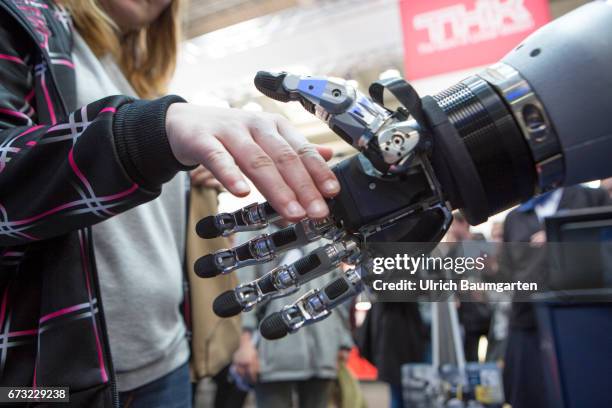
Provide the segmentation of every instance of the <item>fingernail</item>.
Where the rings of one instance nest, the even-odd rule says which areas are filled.
[[[320,200],[314,200],[308,207],[308,213],[312,215],[313,216],[324,216],[327,212],[327,207],[324,201]]]
[[[239,192],[240,193],[248,193],[249,191],[249,187],[247,183],[243,181],[236,181],[233,186],[235,191]]]
[[[324,191],[327,193],[333,193],[337,192],[340,188],[339,184],[337,181],[333,180],[328,180],[324,182],[323,187]]]
[[[289,216],[294,217],[303,217],[305,214],[305,212],[301,205],[297,202],[296,201],[292,201],[287,205],[286,209]]]

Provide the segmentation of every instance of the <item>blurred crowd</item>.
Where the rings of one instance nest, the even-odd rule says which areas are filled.
[[[208,335],[209,353],[226,348],[224,364],[217,363],[214,372],[202,372],[200,377],[207,377],[206,392],[200,393],[195,405],[222,408],[254,406],[263,407],[354,407],[367,406],[357,374],[346,367],[357,364],[347,364],[349,357],[367,362],[375,367],[378,381],[388,384],[390,406],[394,408],[409,407],[404,400],[402,381],[402,366],[408,363],[432,363],[431,302],[368,302],[367,312],[357,306],[355,301],[322,322],[304,328],[297,333],[276,341],[266,340],[257,333],[258,322],[298,297],[294,295],[289,298],[272,300],[250,312],[229,320],[233,323],[210,316],[212,329]],[[463,301],[455,300],[465,360],[469,362],[493,362],[502,369],[506,401],[517,407],[544,406],[542,375],[533,306],[527,303],[512,303],[512,294],[488,292]],[[539,248],[545,243],[544,218],[563,210],[608,205],[612,202],[612,179],[601,180],[599,189],[580,186],[560,189],[537,197],[507,213],[503,220],[498,219],[475,231],[460,213],[454,213],[454,220],[443,241],[447,256],[463,256],[465,242],[484,242],[488,252],[486,270],[478,279],[494,280],[530,279],[539,280],[546,261]],[[245,268],[237,273],[239,282],[252,281],[278,265],[293,262],[313,249],[311,245],[290,251],[273,263]],[[526,242],[535,250],[518,253],[503,242]],[[236,245],[254,237],[247,234],[234,238],[227,244]],[[321,286],[328,276],[309,282],[307,289]],[[237,282],[232,281],[219,285],[220,291]],[[233,278],[223,276],[216,278],[219,282]],[[198,174],[198,180],[214,183]],[[285,225],[278,224],[271,228],[278,229]]]

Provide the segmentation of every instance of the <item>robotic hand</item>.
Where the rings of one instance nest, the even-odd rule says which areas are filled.
[[[376,82],[369,89],[369,98],[339,80],[260,71],[255,78],[255,86],[267,96],[283,102],[298,101],[309,111],[321,119],[344,140],[359,150],[359,154],[341,162],[333,168],[341,186],[339,195],[328,201],[331,216],[323,220],[307,219],[271,234],[264,234],[240,246],[204,256],[195,263],[195,272],[202,277],[213,277],[247,265],[268,262],[282,252],[324,238],[332,241],[292,264],[280,266],[255,281],[244,284],[219,296],[212,305],[218,315],[226,317],[248,310],[263,301],[295,292],[301,284],[322,275],[342,263],[353,265],[344,275],[321,289],[308,292],[293,304],[263,320],[260,330],[265,338],[279,338],[326,317],[335,306],[363,290],[363,279],[369,271],[371,255],[367,242],[424,242],[433,247],[443,236],[451,222],[451,209],[460,209],[472,225],[485,221],[488,216],[513,206],[543,191],[612,175],[608,157],[612,144],[608,115],[612,110],[612,46],[604,40],[612,37],[612,1],[588,4],[544,27],[533,34],[498,63],[436,95],[420,98],[411,86],[401,79]],[[198,224],[196,233],[205,238],[264,228],[280,218],[269,204],[252,204],[233,213],[207,217]],[[387,109],[382,102],[385,88],[403,105],[395,110]]]
[[[228,317],[250,309],[264,300],[294,293],[302,283],[316,278],[336,268],[342,262],[355,266],[321,290],[311,291],[279,313],[271,315],[262,323],[261,331],[265,338],[278,338],[303,326],[324,319],[335,306],[363,290],[362,277],[369,271],[367,241],[382,241],[439,242],[450,224],[451,214],[429,160],[432,145],[419,122],[424,120],[419,98],[409,84],[400,79],[372,85],[370,99],[338,80],[259,72],[254,80],[257,88],[266,95],[280,101],[298,100],[308,110],[327,122],[331,129],[363,153],[343,161],[333,168],[341,186],[341,194],[328,201],[331,215],[323,220],[306,219],[271,234],[263,234],[238,247],[205,256],[196,261],[195,270],[200,277],[212,277],[252,264],[268,262],[282,252],[324,238],[332,241],[290,265],[282,265],[256,280],[242,285],[219,296],[214,303],[214,310],[219,316]],[[205,218],[197,226],[197,233],[204,238],[263,228],[279,218],[272,207],[265,203],[251,205],[231,214],[222,214]],[[382,92],[387,87],[406,106],[394,111],[387,110],[382,103]]]

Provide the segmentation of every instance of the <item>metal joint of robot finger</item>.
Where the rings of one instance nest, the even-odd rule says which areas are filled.
[[[221,232],[221,236],[228,236],[234,233],[248,231],[252,231],[262,229],[268,226],[268,222],[274,220],[274,217],[269,217],[266,213],[265,204],[254,203],[232,213],[217,214],[215,222]]]
[[[338,241],[328,245],[325,247],[325,251],[328,258],[335,264],[343,261],[350,264],[356,263],[361,254],[360,242],[358,238],[352,235],[345,237]]]
[[[292,266],[282,265],[270,272],[274,274],[274,286],[278,289],[284,289],[292,287],[299,287],[299,281],[296,272]]]
[[[275,247],[270,236],[266,234],[265,234],[253,239],[242,245],[248,246],[250,258],[244,259],[239,259],[237,248],[217,251],[214,255],[216,263],[222,274],[226,274],[240,268],[270,261],[276,257]]]
[[[405,121],[392,123],[382,128],[377,134],[378,142],[384,161],[388,164],[394,164],[399,163],[411,155],[421,139],[420,128],[417,122],[413,118]]]
[[[254,281],[239,285],[234,290],[235,296],[245,312],[252,310],[256,305],[267,299],[272,299],[280,297],[284,297],[296,292],[300,288],[298,287],[286,288],[289,290],[284,290],[280,289],[275,292],[264,293],[259,284],[264,278],[264,276]]]
[[[294,333],[306,324],[310,324],[324,319],[330,315],[332,311],[320,306],[324,306],[318,297],[319,289],[313,289],[302,296],[291,305],[286,306],[280,313],[290,333]]]
[[[351,268],[344,272],[344,276],[352,285],[357,286],[362,284],[362,275],[367,273],[367,269],[365,264],[360,264],[355,266],[355,268]]]
[[[245,224],[245,229],[239,231],[255,230],[264,228],[268,226],[269,218],[266,212],[265,208],[265,204],[254,203],[243,208],[241,211],[242,218]]]
[[[350,111],[354,115],[360,117],[363,122],[367,124],[370,131],[375,134],[389,122],[394,116],[384,107],[374,102],[363,94],[358,93],[355,104]]]
[[[259,262],[267,262],[275,258],[276,252],[276,248],[273,241],[271,236],[268,234],[262,234],[262,235],[253,239],[248,242],[249,250],[253,257],[253,259]]]
[[[326,298],[321,289],[313,289],[302,296],[292,304],[287,306],[281,311],[281,315],[287,327],[289,332],[293,333],[302,327],[322,320],[326,318],[332,313],[331,311],[336,305],[345,301],[347,297],[354,296],[363,290],[363,286],[361,278],[361,265],[357,265],[356,267],[349,270],[344,273],[343,278],[350,283],[351,287],[346,290],[346,292],[333,301]]]
[[[333,221],[330,217],[326,217],[326,218],[319,220],[306,219],[300,222],[301,227],[308,241],[313,241],[322,237],[326,238],[331,239],[337,234],[337,230]]]
[[[329,244],[316,250],[323,251],[325,256],[328,260],[330,265],[336,266],[343,261],[348,263],[352,263],[356,262],[357,258],[361,253],[357,239],[351,238]],[[296,269],[296,263],[289,265],[282,265],[269,272],[273,277],[273,283],[275,288],[279,290],[283,290],[291,288],[297,288],[304,279],[304,275],[300,275]],[[284,295],[278,294],[279,297]]]
[[[265,298],[258,286],[256,281],[247,283],[243,284],[236,287],[234,290],[235,295],[238,301],[242,306],[244,311],[249,311],[256,305],[261,302]]]

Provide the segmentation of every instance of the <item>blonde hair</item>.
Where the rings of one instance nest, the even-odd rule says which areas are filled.
[[[70,13],[76,28],[98,58],[110,53],[114,57],[125,76],[139,96],[143,98],[153,98],[164,94],[175,68],[180,32],[179,9],[179,0],[173,0],[153,23],[137,31],[126,33],[121,33],[118,27],[101,7],[98,0],[61,0],[60,2]]]

